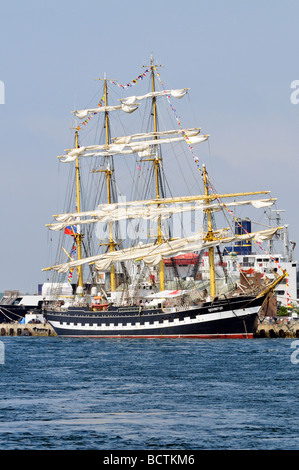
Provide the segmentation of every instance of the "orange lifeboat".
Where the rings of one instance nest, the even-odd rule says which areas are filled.
[[[98,311],[107,310],[108,308],[108,303],[105,303],[102,298],[101,296],[95,296],[93,300],[95,301],[92,304],[92,310],[94,311]]]

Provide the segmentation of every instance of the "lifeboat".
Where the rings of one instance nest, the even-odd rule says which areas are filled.
[[[108,303],[104,302],[102,296],[95,296],[93,300],[92,306],[92,310],[94,311],[98,311],[107,310],[108,308]]]

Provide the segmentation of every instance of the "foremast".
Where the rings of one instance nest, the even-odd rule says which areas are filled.
[[[105,173],[107,190],[107,200],[108,204],[112,204],[112,189],[111,184],[113,171],[110,164],[110,156],[107,156],[107,164],[106,169],[99,171]],[[77,210],[80,214],[81,210],[80,183],[80,177],[79,154],[76,159],[76,202]],[[82,240],[83,236],[78,230],[75,235],[77,250],[77,259],[82,261]],[[78,294],[83,295],[84,284],[83,283],[83,269],[82,265],[78,265],[78,288],[79,286]],[[113,253],[116,244],[113,235],[113,223],[109,223],[109,251]],[[105,116],[106,145],[108,149],[110,144],[109,119],[109,113],[106,109]],[[116,289],[115,272],[115,266],[112,264],[110,271],[110,289],[113,293]],[[107,80],[105,76],[104,81],[104,101],[105,109],[108,105],[108,97]],[[76,129],[75,134],[75,148],[79,150],[78,136],[78,132]]]

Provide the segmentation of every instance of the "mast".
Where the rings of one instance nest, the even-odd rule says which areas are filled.
[[[210,295],[214,298],[216,294],[215,273],[214,250],[214,247],[209,247],[209,257],[210,279]],[[204,209],[207,216],[207,221],[208,227],[207,234],[204,241],[211,241],[216,240],[213,233],[212,220],[212,215],[210,209]],[[207,176],[205,165],[203,165],[203,175],[205,192],[205,196],[209,195]],[[209,199],[207,198],[206,204],[209,205],[210,203]]]
[[[106,176],[107,188],[107,200],[108,204],[112,204],[111,191],[111,178],[113,171],[110,167],[110,156],[107,156],[107,166],[105,172]],[[115,245],[113,237],[113,224],[109,222],[109,251],[112,252],[114,251]],[[116,287],[115,278],[115,266],[112,264],[110,272],[110,290],[114,292]],[[109,129],[109,118],[108,111],[105,111],[105,120],[106,138],[106,142],[107,148],[110,144]],[[104,82],[104,97],[105,107],[108,106],[108,101],[107,80],[105,75]]]
[[[80,187],[80,176],[79,157],[77,157],[76,160],[76,198],[77,212],[81,212],[81,208]],[[83,235],[77,231],[76,236],[75,234],[77,249],[77,254],[78,260],[82,260],[82,241]],[[78,279],[79,295],[83,295],[83,271],[82,266],[78,266]],[[77,149],[79,148],[78,137],[78,132],[76,129],[75,134],[75,145]]]
[[[159,200],[160,198],[159,175],[159,170],[160,160],[157,150],[155,157],[153,161],[154,167],[155,177],[156,195],[156,199]],[[159,264],[159,273],[160,291],[165,291],[165,276],[164,263],[163,258]],[[158,138],[156,134],[158,129],[157,128],[157,113],[156,98],[157,97],[153,96],[152,101],[152,105],[154,124],[154,129],[155,135],[154,139],[157,140]],[[151,64],[150,66],[151,70],[151,74],[152,92],[155,93],[155,87],[154,66],[153,57],[151,54]],[[158,219],[158,241],[157,239],[158,244],[161,244],[163,240],[162,235],[161,216]],[[158,208],[160,205],[158,203]]]

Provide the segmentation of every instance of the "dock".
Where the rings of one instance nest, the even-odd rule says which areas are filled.
[[[299,319],[295,319],[288,317],[278,317],[276,318],[264,319],[260,321],[256,332],[255,337],[260,338],[299,338]]]
[[[0,323],[0,336],[57,336],[54,330],[50,324],[46,323],[29,323],[25,324],[15,323]]]

